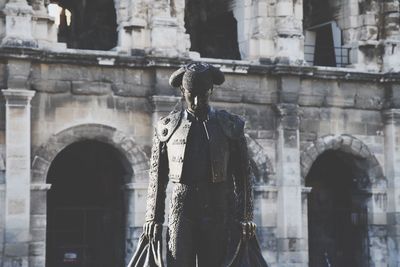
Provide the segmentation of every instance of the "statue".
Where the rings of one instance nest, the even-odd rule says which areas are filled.
[[[255,236],[255,224],[251,222],[253,217],[252,196],[252,186],[247,148],[244,133],[244,121],[237,116],[221,110],[217,110],[209,106],[209,100],[214,84],[219,85],[224,82],[224,75],[220,70],[206,63],[191,63],[174,72],[169,81],[171,86],[180,88],[186,104],[186,109],[174,111],[158,121],[153,141],[144,234],[150,240],[160,240],[164,215],[167,182],[172,182],[172,194],[168,221],[167,244],[167,267],[186,267],[251,266],[249,265],[229,265],[237,247],[233,244],[234,231],[238,232],[242,238],[248,239]]]

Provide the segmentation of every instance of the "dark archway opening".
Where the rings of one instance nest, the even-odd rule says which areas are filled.
[[[237,28],[237,23],[232,10],[232,1],[222,0],[215,1],[213,0],[185,0],[185,18],[184,16],[186,32],[190,35],[191,46],[190,50],[195,51],[200,53],[201,57],[228,59],[241,59],[238,45]]]
[[[52,163],[48,173],[47,180],[52,186],[47,196],[47,225],[46,266],[51,267],[55,266],[60,267],[68,266],[81,267],[124,267],[125,237],[125,215],[123,187],[123,180],[127,173],[123,159],[119,152],[108,144],[95,141],[81,141],[67,147],[59,153]]]
[[[367,203],[369,195],[364,192],[368,185],[367,165],[366,160],[356,158],[352,155],[337,151],[327,151],[318,157],[306,178],[306,185],[312,188],[311,192],[308,197],[309,265],[311,267],[331,266],[352,267],[363,267],[368,266],[369,255],[368,236],[368,212]]]
[[[117,45],[117,38],[118,38],[116,18],[116,12],[113,0],[88,0],[84,1],[78,0],[52,0],[51,2],[59,5],[62,9],[60,16],[60,22],[58,32],[58,41],[66,43],[68,48],[86,49],[95,50],[109,50],[113,48]],[[70,12],[70,19],[66,13],[66,9]]]

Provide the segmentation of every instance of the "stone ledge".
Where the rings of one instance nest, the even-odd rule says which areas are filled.
[[[35,184],[31,184],[30,188],[32,189],[30,190],[41,190],[46,191],[50,189],[52,185],[50,184],[41,184],[37,183]]]
[[[191,60],[185,57],[165,57],[146,55],[127,56],[119,54],[115,51],[102,51],[90,50],[68,49],[60,51],[50,51],[31,48],[9,47],[2,47],[0,50],[0,59],[23,59],[30,60],[42,63],[61,63],[85,65],[94,65],[106,67],[152,68],[160,67],[177,68]],[[356,69],[313,66],[305,66],[276,63],[266,64],[242,60],[232,60],[201,58],[200,60],[213,64],[230,73],[241,74],[272,75],[289,75],[309,77],[320,79],[347,80],[372,81],[377,83],[394,82],[400,81],[400,74],[390,72],[384,73],[360,71]],[[104,60],[109,60],[113,61],[113,66],[103,66],[99,60],[99,55]]]

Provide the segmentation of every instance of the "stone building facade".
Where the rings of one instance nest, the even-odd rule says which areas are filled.
[[[264,256],[271,267],[340,266],[400,267],[400,2],[396,0],[213,0],[89,0],[85,1],[47,0],[0,0],[0,83],[2,91],[0,99],[0,267],[123,266],[132,254],[143,224],[152,132],[156,121],[180,104],[180,93],[168,85],[169,75],[181,65],[192,60],[205,61],[220,67],[226,76],[226,82],[214,90],[212,101],[214,106],[241,115],[245,120],[250,157],[255,176],[255,219]],[[55,16],[50,8],[58,10]]]

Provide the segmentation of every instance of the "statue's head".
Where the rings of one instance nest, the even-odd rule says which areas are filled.
[[[196,62],[194,63],[190,63],[179,69],[172,74],[169,80],[170,85],[174,87],[180,88],[188,109],[196,114],[200,114],[208,109],[209,99],[212,93],[214,84],[219,85],[225,81],[223,73],[218,69],[209,64],[205,63]]]

